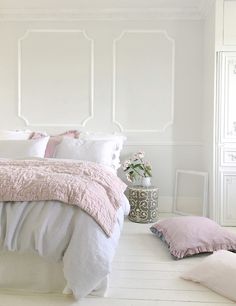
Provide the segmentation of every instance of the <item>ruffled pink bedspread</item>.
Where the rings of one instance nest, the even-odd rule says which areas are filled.
[[[85,161],[77,162],[73,161],[43,160],[0,160],[0,201],[39,201],[56,200],[69,204],[78,206],[91,216],[101,227],[108,236],[111,236],[116,220],[116,213],[120,205],[120,199],[122,194],[127,187],[118,177],[101,165],[94,163]]]

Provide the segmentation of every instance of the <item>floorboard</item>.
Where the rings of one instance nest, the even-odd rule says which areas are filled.
[[[180,278],[181,273],[185,271],[202,260],[207,255],[201,255],[177,261],[173,259],[164,243],[149,231],[150,224],[138,224],[126,220],[118,249],[113,264],[113,270],[110,279],[110,289],[106,298],[89,297],[76,302],[71,296],[67,297],[59,294],[29,294],[4,291],[0,291],[0,306],[109,306],[195,306],[225,306],[235,304],[231,301],[221,296],[198,284],[186,281]],[[169,215],[162,215],[162,219]],[[234,231],[236,229],[229,229]]]

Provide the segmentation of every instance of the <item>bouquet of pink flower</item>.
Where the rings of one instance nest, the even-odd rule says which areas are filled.
[[[151,170],[152,172],[152,169],[150,163],[144,160],[144,152],[136,152],[131,158],[127,160],[123,163],[123,169],[129,182],[133,182],[138,180],[143,177],[151,177],[152,175]]]

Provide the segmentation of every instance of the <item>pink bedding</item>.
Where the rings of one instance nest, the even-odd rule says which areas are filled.
[[[114,174],[102,166],[95,163],[84,161],[78,162],[72,161],[38,160],[0,160],[0,201],[40,201],[55,200],[78,206],[91,216],[99,224],[106,234],[110,237],[113,231],[116,220],[116,213],[120,205],[120,198],[127,186]]]

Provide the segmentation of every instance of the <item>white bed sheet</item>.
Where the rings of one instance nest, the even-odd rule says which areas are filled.
[[[76,299],[86,296],[99,286],[107,277],[111,270],[111,264],[119,240],[121,229],[123,225],[124,215],[128,213],[129,207],[127,198],[123,195],[121,202],[122,206],[117,213],[117,222],[114,229],[113,235],[109,238],[105,235],[103,231],[93,219],[79,208],[74,206],[70,206],[57,201],[23,202],[10,202],[0,203],[0,248],[1,256],[8,256],[9,251],[27,256],[29,253],[42,256],[46,261],[51,262],[55,265],[63,265],[63,272],[66,285],[65,292],[72,291]],[[11,279],[9,270],[7,277],[8,288]],[[2,273],[6,273],[0,264],[0,278]],[[59,277],[56,273],[54,277]],[[63,279],[60,284],[63,285]]]

